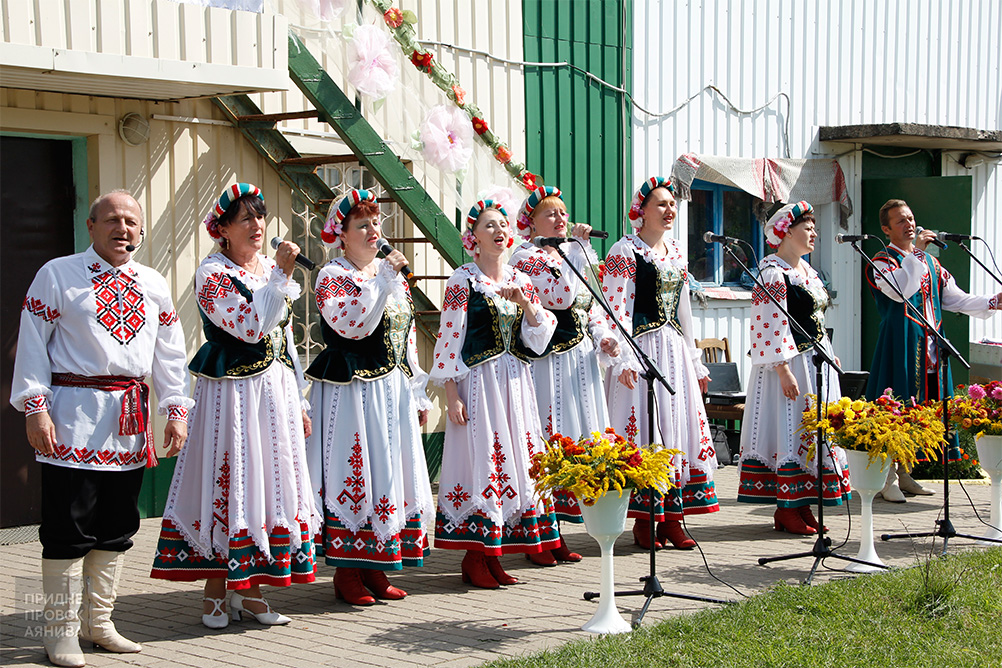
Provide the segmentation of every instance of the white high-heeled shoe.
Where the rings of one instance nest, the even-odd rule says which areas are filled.
[[[229,622],[229,618],[223,607],[226,601],[225,597],[221,598],[214,598],[206,597],[202,600],[212,603],[213,609],[210,614],[202,614],[202,621],[203,625],[211,629],[219,629],[226,628]]]
[[[251,598],[243,596],[237,592],[233,592],[230,601],[230,612],[233,620],[238,622],[241,618],[241,613],[246,612],[252,616],[260,623],[267,625],[282,625],[290,623],[292,619],[277,612],[272,611],[268,603],[263,597],[259,598]],[[262,613],[256,613],[251,610],[247,609],[242,605],[244,601],[262,602],[266,608],[266,611]]]

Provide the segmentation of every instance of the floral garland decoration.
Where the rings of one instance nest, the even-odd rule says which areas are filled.
[[[434,60],[432,53],[425,50],[417,40],[413,26],[417,21],[416,15],[410,10],[403,11],[392,5],[392,0],[369,0],[383,15],[384,21],[403,51],[417,69],[428,74],[433,83],[441,89],[457,106],[465,111],[470,118],[475,133],[492,152],[495,159],[502,164],[508,173],[530,191],[541,185],[540,177],[527,170],[526,165],[514,161],[511,151],[489,127],[480,109],[472,102],[466,103],[466,92],[460,85],[456,77]]]

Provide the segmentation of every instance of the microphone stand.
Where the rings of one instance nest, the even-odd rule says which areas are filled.
[[[1002,279],[992,272],[985,264],[980,261],[966,245],[962,241],[958,241],[957,243],[959,247],[963,249],[969,257],[973,260],[990,276],[998,283],[1002,286]]]
[[[910,316],[922,326],[925,332],[936,340],[939,350],[937,365],[937,374],[940,384],[939,388],[944,429],[944,446],[942,454],[944,495],[943,519],[936,520],[937,530],[929,532],[912,532],[900,534],[882,534],[880,537],[883,542],[899,538],[934,537],[943,537],[943,556],[947,551],[949,538],[960,537],[978,541],[982,540],[990,542],[1002,543],[1002,539],[985,538],[957,532],[950,519],[949,508],[949,472],[948,468],[949,434],[949,393],[948,380],[949,356],[953,355],[966,369],[970,369],[970,365],[948,339],[929,322],[924,314],[908,301],[895,282],[864,253],[854,241],[849,245],[865,260],[866,264],[884,280],[900,298]]]
[[[827,452],[832,459],[830,448],[827,444],[821,423],[823,415],[822,408],[823,364],[828,364],[841,378],[843,371],[820,345],[816,342],[811,344],[814,351],[813,362],[815,369],[815,383],[817,420],[816,443],[817,478],[816,482],[819,532],[811,550],[782,556],[762,558],[757,559],[760,565],[806,557],[814,557],[810,572],[802,584],[810,584],[822,559],[831,558],[885,568],[883,564],[875,564],[854,557],[850,557],[836,553],[831,547],[832,539],[824,534],[823,464],[824,458],[823,453]],[[753,275],[747,266],[731,249],[729,244],[723,244],[725,252],[753,281],[760,290],[769,300],[786,318],[791,328],[806,340],[811,338],[803,328],[766,288],[759,275]]]
[[[644,585],[644,589],[615,592],[615,596],[628,596],[641,595],[646,598],[642,608],[632,626],[639,627],[653,599],[665,596],[697,601],[722,604],[731,602],[725,600],[688,594],[665,592],[656,575],[655,522],[654,488],[648,490],[648,506],[650,533],[649,562],[649,574],[640,578]],[[654,428],[655,382],[662,384],[670,394],[675,395],[675,390],[653,360],[641,349],[632,335],[627,333],[620,325],[619,331],[642,364],[644,370],[640,375],[645,379],[647,387],[647,420],[649,437],[654,441]],[[618,323],[618,319],[604,297],[596,291],[568,257],[559,245],[554,247],[564,262],[581,281],[614,323]],[[600,592],[584,592],[584,599],[590,601],[600,597]],[[569,241],[580,242],[570,237]]]

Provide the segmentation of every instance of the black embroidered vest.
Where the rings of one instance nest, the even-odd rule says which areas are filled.
[[[677,315],[682,283],[686,278],[684,272],[671,272],[667,275],[661,273],[654,264],[649,262],[640,253],[635,253],[636,261],[636,270],[634,307],[632,320],[634,336],[658,329],[667,324],[671,325],[678,333],[682,334],[681,327]]]
[[[413,375],[406,358],[406,345],[413,317],[413,307],[408,300],[407,310],[385,308],[381,322],[369,336],[359,339],[345,338],[333,330],[325,319],[321,319],[321,331],[326,347],[316,358],[304,374],[309,379],[341,384],[349,383],[355,378],[363,380],[373,380],[387,375],[398,367],[409,377]]]
[[[511,327],[502,326],[501,319],[504,315],[499,312],[492,300],[474,289],[471,281],[468,281],[467,324],[465,337],[461,352],[464,364],[471,368],[509,352],[524,363],[529,361],[531,352],[521,341],[520,333],[523,317],[522,309],[518,306]]]
[[[792,331],[793,336],[798,352],[803,352],[824,338],[825,334],[823,319],[823,315],[828,305],[827,293],[823,300],[809,290],[802,286],[792,284],[788,276],[784,272],[784,280],[786,284],[788,310],[795,320],[808,334],[809,338],[805,338],[795,330]]]
[[[289,347],[285,334],[285,328],[291,316],[291,301],[286,297],[286,309],[284,319],[273,331],[256,343],[250,343],[237,338],[213,323],[203,311],[199,311],[203,324],[203,331],[207,340],[196,353],[188,367],[194,375],[212,379],[243,378],[261,374],[276,360],[294,370],[293,361],[288,351]],[[253,300],[253,292],[235,277],[229,276],[236,289],[250,304]]]

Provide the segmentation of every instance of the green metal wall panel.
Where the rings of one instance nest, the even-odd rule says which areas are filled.
[[[526,66],[525,83],[527,167],[540,175],[546,184],[558,186],[563,192],[572,221],[587,223],[610,232],[611,237],[602,252],[618,238],[631,187],[630,110],[624,95],[598,83],[586,76],[585,70],[614,86],[630,90],[632,59],[632,0],[523,0],[523,49],[525,61],[534,62],[568,62],[575,68]]]

